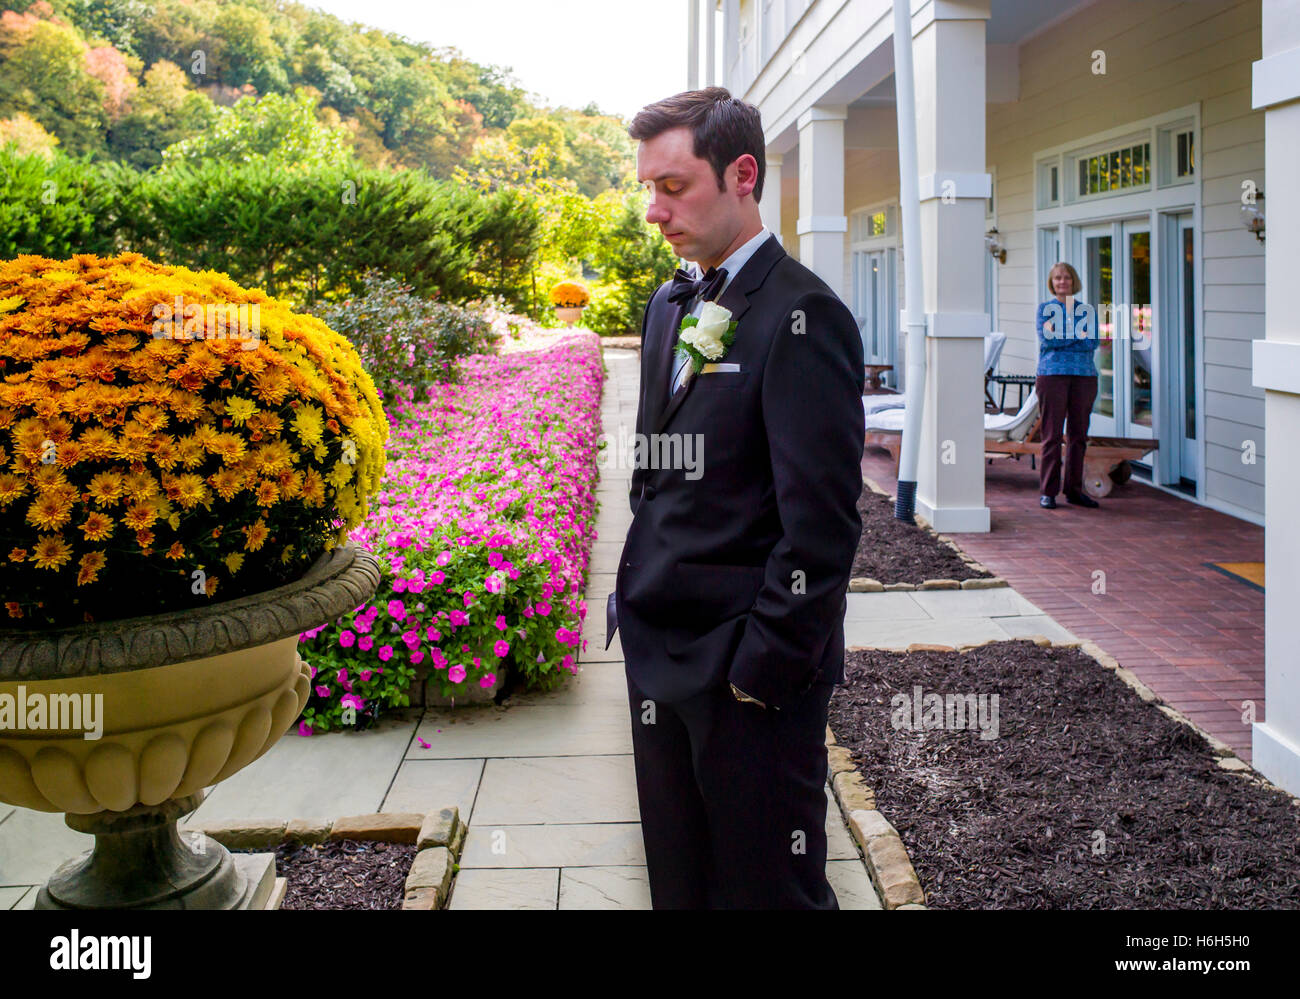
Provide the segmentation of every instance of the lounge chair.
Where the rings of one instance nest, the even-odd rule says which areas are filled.
[[[985,393],[987,402],[995,406],[988,388],[988,380],[998,364],[1002,350],[1006,341],[1006,334],[995,330],[984,337],[984,357],[983,370],[985,377]],[[863,396],[864,414],[869,417],[872,413],[905,407],[905,395],[901,394]]]
[[[1130,462],[1158,449],[1158,441],[1153,439],[1109,438],[1089,436],[1084,461],[1084,489],[1091,497],[1100,498],[1109,494],[1114,485],[1126,482],[1131,473]],[[1016,414],[985,414],[985,454],[990,460],[997,455],[1012,455],[1018,460],[1021,454],[1030,454],[1032,464],[1041,456],[1040,415],[1036,391],[1031,391]],[[866,444],[886,448],[894,459],[897,474],[901,443],[901,434],[905,412],[902,408],[869,414],[866,419]]]

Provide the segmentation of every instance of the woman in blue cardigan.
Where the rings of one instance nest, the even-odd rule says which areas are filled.
[[[1036,323],[1039,353],[1036,384],[1041,416],[1040,507],[1054,510],[1061,483],[1062,442],[1067,422],[1069,439],[1065,455],[1064,492],[1069,503],[1094,509],[1100,505],[1083,491],[1083,467],[1090,414],[1099,388],[1093,356],[1100,342],[1094,307],[1074,298],[1083,288],[1077,271],[1068,263],[1058,262],[1050,269],[1047,286],[1054,297],[1038,304]]]

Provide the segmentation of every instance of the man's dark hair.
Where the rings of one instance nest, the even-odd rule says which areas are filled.
[[[679,93],[644,107],[634,117],[629,128],[630,138],[640,141],[648,140],[672,128],[684,126],[691,128],[693,135],[693,155],[706,160],[713,166],[720,192],[726,190],[724,175],[727,167],[743,154],[750,153],[757,162],[757,175],[753,195],[756,202],[760,201],[765,175],[765,143],[760,113],[757,107],[732,97],[726,88],[710,87]]]

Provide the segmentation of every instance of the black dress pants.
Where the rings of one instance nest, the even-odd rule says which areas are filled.
[[[650,701],[628,677],[639,807],[654,909],[714,908],[725,909],[839,909],[837,900],[825,876],[827,799],[824,790],[828,762],[824,736],[833,683],[817,683],[795,703],[779,711],[737,701],[725,685],[673,704]]]

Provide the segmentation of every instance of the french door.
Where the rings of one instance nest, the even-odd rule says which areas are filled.
[[[853,285],[853,310],[859,324],[866,364],[897,364],[897,318],[899,309],[896,292],[896,249],[889,248],[871,251],[854,251],[852,255]],[[892,387],[898,387],[897,371],[885,372],[881,380]]]
[[[1154,437],[1154,394],[1155,343],[1153,326],[1152,261],[1151,230],[1149,221],[1145,218],[1080,226],[1082,297],[1095,309],[1101,343],[1094,357],[1098,371],[1098,392],[1090,424],[1090,433],[1098,436],[1148,438]]]
[[[1173,358],[1171,376],[1171,435],[1177,442],[1178,466],[1170,470],[1172,481],[1195,483],[1201,478],[1200,448],[1198,444],[1196,400],[1197,392],[1195,278],[1195,232],[1192,213],[1186,212],[1168,217],[1169,232],[1173,237],[1173,252],[1164,255],[1172,266],[1162,268],[1167,274],[1175,307],[1168,311],[1177,319],[1175,325],[1166,332],[1166,341],[1171,349],[1166,356]]]

